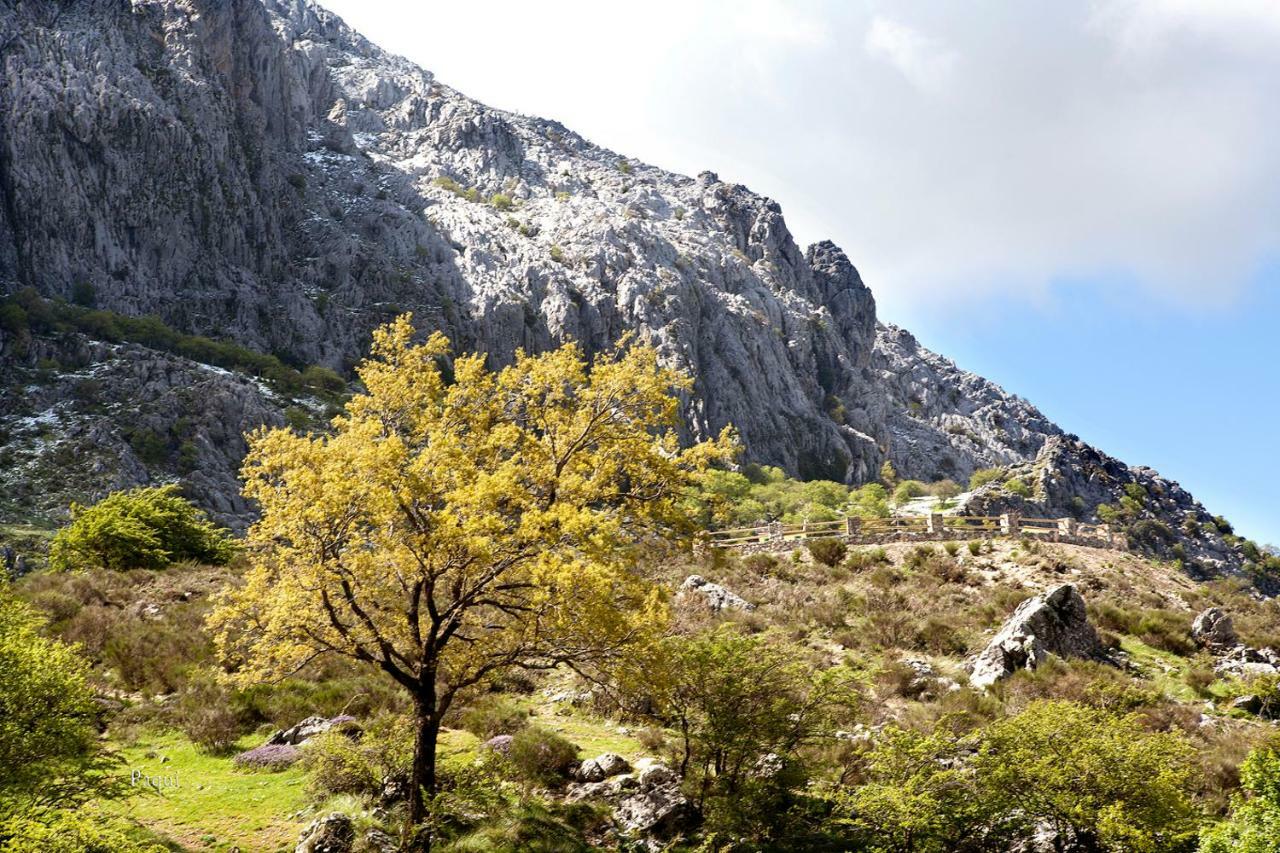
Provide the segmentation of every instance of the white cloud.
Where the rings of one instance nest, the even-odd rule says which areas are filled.
[[[1096,0],[1089,4],[992,2],[976,15],[970,5],[906,0],[817,0],[801,5],[769,0],[656,0],[642,6],[566,0],[537,4],[502,0],[426,4],[415,0],[328,0],[332,8],[371,38],[419,62],[459,89],[497,106],[555,117],[605,146],[689,175],[707,167],[780,201],[801,243],[829,237],[845,247],[893,319],[907,320],[921,301],[965,303],[976,293],[1033,295],[1055,281],[1096,274],[1167,301],[1198,306],[1230,304],[1263,259],[1280,257],[1280,6],[1270,0]],[[905,93],[897,73],[928,97]]]
[[[886,61],[894,67],[913,85],[926,92],[939,92],[946,84],[956,60],[955,53],[947,49],[938,41],[922,34],[908,26],[884,17],[874,17],[865,35],[864,46],[870,57]]]

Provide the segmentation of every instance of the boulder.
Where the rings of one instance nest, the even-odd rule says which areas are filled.
[[[626,792],[615,809],[613,819],[623,833],[631,835],[642,835],[655,838],[668,838],[676,834],[692,817],[692,806],[680,790],[680,777],[665,765],[654,763],[642,768],[636,778],[637,784],[634,790]]]
[[[349,853],[353,848],[355,836],[355,829],[351,818],[345,814],[334,812],[316,819],[301,834],[299,843],[295,849],[295,853]]]
[[[972,666],[970,680],[973,686],[984,689],[1022,669],[1036,669],[1050,653],[1066,658],[1102,658],[1103,646],[1093,626],[1089,623],[1084,599],[1073,585],[1065,584],[1021,603],[983,652],[978,655]]]
[[[1263,702],[1259,696],[1252,694],[1235,697],[1229,704],[1229,708],[1233,710],[1240,710],[1252,714],[1258,714],[1263,708]]]
[[[680,597],[699,596],[704,604],[715,613],[724,610],[753,610],[754,606],[735,593],[720,585],[713,583],[698,575],[691,575],[685,580],[680,589]]]
[[[1214,649],[1230,648],[1237,645],[1239,641],[1234,629],[1232,618],[1224,611],[1216,607],[1212,607],[1203,611],[1192,620],[1191,635],[1198,646]]]
[[[578,768],[574,775],[578,781],[590,783],[598,782],[630,771],[630,766],[625,759],[615,753],[605,753],[595,758],[584,761]]]
[[[342,715],[334,718],[326,718],[319,716],[307,717],[289,729],[276,732],[267,740],[266,745],[278,745],[283,744],[298,745],[315,736],[329,731],[338,727],[354,727],[354,718],[346,715]]]

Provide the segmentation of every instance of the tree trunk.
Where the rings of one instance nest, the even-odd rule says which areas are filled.
[[[437,793],[436,751],[441,721],[435,704],[434,686],[415,697],[415,748],[410,783],[409,820],[413,836],[418,839],[418,849],[425,851],[430,849],[430,832],[422,832],[420,827],[428,817],[427,801]]]

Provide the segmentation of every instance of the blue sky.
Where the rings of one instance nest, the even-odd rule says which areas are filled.
[[[1158,468],[1254,539],[1280,544],[1279,379],[1276,337],[1280,324],[1280,4],[1271,0],[1086,0],[1076,3],[985,2],[979,6],[936,0],[652,0],[640,6],[587,0],[428,2],[421,0],[320,0],[369,38],[433,71],[439,79],[495,107],[552,117],[615,151],[688,175],[708,168],[779,201],[800,245],[828,237],[843,246],[876,294],[883,319],[908,327],[928,346],[1032,401],[1060,425],[1125,461]]]

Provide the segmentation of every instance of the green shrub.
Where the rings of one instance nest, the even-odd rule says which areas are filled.
[[[861,571],[890,562],[887,552],[883,547],[875,547],[871,548],[858,549],[851,552],[846,559],[845,566],[852,571]]]
[[[1019,478],[1011,478],[1004,483],[1004,489],[1011,494],[1024,498],[1030,498],[1032,494],[1032,489],[1027,483]]]
[[[526,726],[513,736],[508,757],[513,768],[519,777],[529,783],[550,787],[561,783],[577,759],[577,747],[559,734],[538,726]]]
[[[511,196],[501,193],[494,193],[489,200],[489,204],[498,210],[503,211],[511,210],[514,206],[514,202]]]
[[[318,797],[341,794],[378,795],[389,781],[408,780],[413,758],[413,726],[410,717],[399,715],[382,715],[369,722],[361,739],[355,740],[338,731],[326,732],[308,741],[302,762],[309,773],[308,787]]]
[[[895,487],[893,494],[893,502],[897,505],[903,504],[911,500],[925,495],[927,491],[925,484],[915,480],[904,480]]]
[[[1233,798],[1230,818],[1225,822],[1205,828],[1201,835],[1200,853],[1275,853],[1280,832],[1280,742],[1273,741],[1252,751],[1240,769],[1243,792]]]
[[[972,474],[970,480],[970,490],[976,490],[985,485],[1001,480],[1004,474],[1003,469],[997,468],[989,468],[987,469],[979,469]]]
[[[839,564],[845,559],[848,549],[844,541],[834,538],[824,538],[810,541],[807,545],[807,549],[814,560],[819,563],[828,567],[834,567]]]
[[[193,560],[209,564],[226,564],[235,553],[235,545],[228,532],[212,524],[200,510],[179,495],[175,485],[114,492],[90,508],[74,503],[71,508],[72,521],[55,536],[50,546],[49,564],[57,570],[69,570],[96,567],[113,570],[136,568],[158,569],[180,560]]]
[[[511,700],[500,695],[487,695],[480,698],[466,707],[459,715],[460,726],[482,740],[487,740],[498,735],[513,735],[528,725],[529,715],[527,711]]]
[[[982,540],[970,540],[967,544],[967,548],[970,554],[975,557],[980,555],[983,549],[984,544]]]

